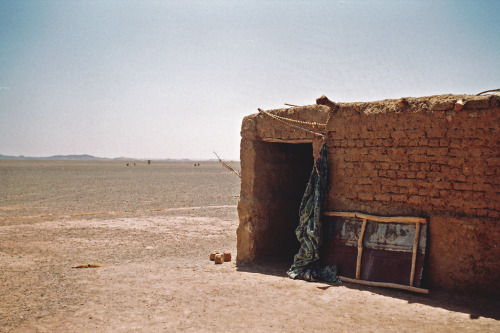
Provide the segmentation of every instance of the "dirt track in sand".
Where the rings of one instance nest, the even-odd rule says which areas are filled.
[[[167,163],[148,169],[144,164],[128,170],[123,164],[81,163],[65,163],[63,167],[55,162],[0,162],[1,180],[0,216],[0,331],[67,331],[242,331],[451,331],[500,332],[500,303],[438,293],[426,297],[405,292],[340,284],[309,283],[285,278],[287,263],[238,267],[234,262],[217,265],[207,259],[213,249],[230,250],[235,258],[236,245],[238,178],[215,163],[204,163],[197,169],[190,163]],[[107,180],[105,192],[84,179],[90,179],[89,173],[96,178],[95,185]],[[100,264],[100,268],[72,269],[75,264]]]

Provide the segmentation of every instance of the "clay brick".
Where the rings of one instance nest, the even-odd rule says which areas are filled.
[[[391,195],[383,193],[377,193],[379,194],[375,194],[374,198],[376,199],[374,200],[381,201],[390,201],[391,199]]]
[[[216,254],[220,254],[219,253],[218,251],[214,251],[210,254],[209,259],[212,261],[216,260],[215,259]]]
[[[447,190],[452,189],[452,183],[448,181],[441,181],[437,182],[434,182],[430,185],[438,189],[443,189]]]
[[[482,99],[480,100],[468,100],[465,107],[468,109],[486,109],[490,107],[490,99]],[[468,111],[468,114],[469,118],[476,118],[477,116],[477,111]]]
[[[428,148],[426,152],[428,155],[439,156],[445,156],[448,152],[448,148]]]
[[[333,147],[337,147],[341,146],[341,140],[339,139],[332,139],[334,140],[329,140],[328,145]]]
[[[372,153],[374,154],[371,154],[373,159],[378,162],[391,162],[393,161],[392,157],[388,155],[382,154]]]
[[[414,195],[418,194],[419,189],[415,187],[410,187],[406,189],[405,193],[409,194]]]
[[[447,132],[447,137],[450,138],[460,138],[460,139],[464,137],[464,131],[462,130],[451,130]]]
[[[450,141],[449,148],[461,148],[462,146],[462,139],[460,138],[452,138],[454,139],[449,139]]]
[[[439,147],[440,145],[440,139],[429,139],[428,142],[428,146],[431,147]]]
[[[435,208],[442,209],[446,207],[446,206],[442,199],[438,197],[428,197],[426,202],[430,205],[434,207]]]
[[[387,148],[385,147],[370,147],[368,150],[368,154],[373,156],[372,157],[375,159],[380,155],[387,155]]]
[[[358,199],[365,201],[368,201],[373,200],[373,195],[369,192],[363,192],[358,194]]]
[[[421,138],[425,137],[425,133],[424,131],[416,130],[411,130],[406,132],[409,139],[413,140],[417,140]]]
[[[416,180],[415,182],[415,186],[418,188],[431,188],[436,186],[436,184],[428,181],[422,180]]]
[[[494,192],[499,188],[497,188],[491,184],[487,183],[478,183],[480,184],[475,184],[473,185],[473,189],[474,191],[487,192]]]
[[[365,170],[361,171],[362,174],[367,177],[373,178],[378,176],[378,174],[377,170],[373,170],[372,169],[368,170]]]
[[[363,178],[357,178],[357,179],[356,183],[362,185],[369,185],[373,183],[373,180],[371,178],[365,177],[361,177]]]
[[[457,167],[461,167],[465,164],[465,160],[464,158],[460,158],[456,157],[458,158],[450,158],[446,160],[447,165]]]
[[[489,157],[491,158],[487,158],[486,161],[487,165],[496,166],[500,166],[500,158],[496,157]]]
[[[359,141],[363,142],[364,147],[373,147],[374,145],[374,143],[375,139],[360,139]]]
[[[488,208],[486,201],[482,200],[467,200],[463,203],[463,207],[468,207],[477,209],[481,209]]]
[[[381,185],[381,193],[394,194],[399,194],[399,188],[396,186]]]
[[[398,178],[409,179],[414,179],[415,177],[415,172],[411,171],[398,171],[397,174]]]
[[[378,138],[383,139],[389,139],[390,137],[390,132],[386,129],[388,128],[384,128],[384,130],[379,130],[378,133]]]
[[[448,179],[460,182],[466,182],[468,179],[465,175],[457,174],[452,175],[451,173],[447,175],[448,177],[445,177]],[[446,176],[446,174],[444,175]]]
[[[434,161],[432,158],[426,155],[410,155],[409,158],[410,162],[422,163],[426,162],[430,162]]]
[[[446,190],[440,190],[439,192],[439,196],[445,198],[446,196],[447,198],[450,192]]]
[[[357,198],[357,193],[356,193],[352,191],[343,191],[343,196],[348,199],[353,199]]]
[[[454,103],[450,101],[440,101],[433,103],[431,106],[431,110],[436,111],[452,110],[454,107]]]
[[[392,158],[392,162],[395,163],[400,164],[404,164],[409,163],[409,156],[407,155],[394,155]]]
[[[428,146],[428,144],[429,140],[427,138],[423,137],[422,137],[420,138],[419,138],[418,142],[419,146]]]
[[[392,170],[388,170],[387,173],[387,177],[390,178],[396,178],[396,176],[397,178],[396,171]]]
[[[412,195],[408,197],[408,204],[413,205],[424,205],[425,201],[425,197],[424,196]]]
[[[386,147],[390,147],[395,145],[394,141],[391,139],[385,139],[382,141],[382,145]]]
[[[219,253],[215,255],[215,264],[220,264],[224,263],[224,254]]]
[[[427,192],[426,195],[432,197],[440,197],[440,191],[438,189],[432,188],[434,189],[427,189],[426,192]],[[420,195],[420,190],[419,193]]]
[[[374,163],[366,162],[368,163],[364,163],[363,166],[365,170],[375,170],[375,166]]]
[[[394,139],[394,142],[392,146],[402,147],[413,146],[412,142],[413,143],[417,141],[413,140],[411,140],[407,138],[401,138],[397,139]],[[416,146],[418,146],[418,143],[413,144]]]
[[[419,166],[420,170],[425,171],[429,171],[430,169],[430,164],[426,163],[421,163]]]
[[[377,134],[378,132],[371,131],[368,131],[364,132],[362,137],[364,138],[371,139],[375,139],[379,137]]]
[[[476,216],[477,209],[471,208],[468,208],[461,210],[466,214],[470,216]]]
[[[388,176],[388,172],[390,171],[386,170],[378,170],[378,176],[380,177],[389,178]]]
[[[391,149],[387,149],[387,153],[391,155],[399,156],[403,156],[406,155],[406,148],[389,148]]]
[[[380,168],[384,170],[387,170],[391,168],[391,164],[387,163],[380,163]]]
[[[407,201],[408,197],[407,195],[400,194],[398,195],[392,195],[391,197],[392,201],[399,202]]]
[[[424,172],[416,172],[415,174],[415,178],[418,179],[422,179],[426,178],[426,173]]]
[[[484,217],[488,216],[489,210],[487,209],[477,209],[476,213],[478,217],[479,216]]]
[[[391,136],[391,138],[398,140],[398,139],[407,138],[407,135],[405,131],[393,131],[390,136]]]
[[[385,178],[379,178],[379,180],[380,184],[388,186],[395,186],[397,183],[397,181],[393,179]]]
[[[468,183],[454,182],[452,186],[454,190],[471,190],[473,188],[473,184]]]
[[[414,185],[414,181],[411,179],[398,179],[396,180],[396,184],[397,186],[406,187],[412,187]]]
[[[441,171],[441,165],[437,164],[431,164],[430,169],[430,170],[434,172],[438,172]]]
[[[426,137],[429,138],[438,138],[438,139],[442,137],[443,136],[443,132],[441,130],[437,129],[427,129],[426,132]]]
[[[439,146],[442,147],[449,147],[450,145],[451,140],[446,138],[442,139],[440,139],[439,142]]]
[[[494,218],[496,219],[500,218],[500,213],[499,211],[489,210],[488,211],[488,217]]]
[[[356,184],[351,187],[353,191],[359,194],[359,193],[366,192],[371,192],[372,188],[370,185],[366,185]]]
[[[415,172],[419,171],[420,169],[420,167],[418,163],[413,163],[408,165],[408,171]]]

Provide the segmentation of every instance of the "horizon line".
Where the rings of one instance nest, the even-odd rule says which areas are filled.
[[[122,161],[149,161],[147,160],[156,161],[218,161],[217,158],[206,159],[186,158],[165,158],[137,157],[139,158],[133,157],[120,156],[118,157],[104,157],[96,156],[88,154],[69,154],[63,155],[59,154],[47,156],[36,156],[16,155],[18,156],[10,155],[6,155],[0,154],[0,159],[9,160],[93,160]],[[240,162],[240,159],[222,159],[228,161],[233,161]]]

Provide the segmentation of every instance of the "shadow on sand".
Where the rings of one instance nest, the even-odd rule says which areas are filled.
[[[373,287],[349,283],[329,283],[321,282],[321,287],[318,283],[318,290],[325,290],[342,286],[350,289],[362,291],[368,291],[383,296],[396,298],[407,301],[409,303],[417,303],[433,307],[440,308],[455,312],[465,313],[469,315],[470,319],[477,319],[481,317],[500,320],[500,300],[495,300],[469,295],[457,295],[438,290],[431,289],[429,295],[424,295],[412,293],[408,291]],[[293,261],[287,262],[276,258],[272,258],[264,262],[254,263],[237,263],[237,270],[243,272],[270,275],[282,277],[286,277],[286,273]]]

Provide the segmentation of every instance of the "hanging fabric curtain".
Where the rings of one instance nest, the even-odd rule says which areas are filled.
[[[319,250],[322,243],[321,207],[324,199],[328,192],[329,182],[326,144],[323,144],[320,152],[320,156],[316,161],[310,176],[307,187],[302,199],[299,214],[299,225],[296,229],[295,233],[301,245],[299,251],[294,257],[294,263],[286,273],[290,278],[311,281],[319,281],[338,282],[337,275],[337,270],[335,265],[323,267],[320,264]]]

